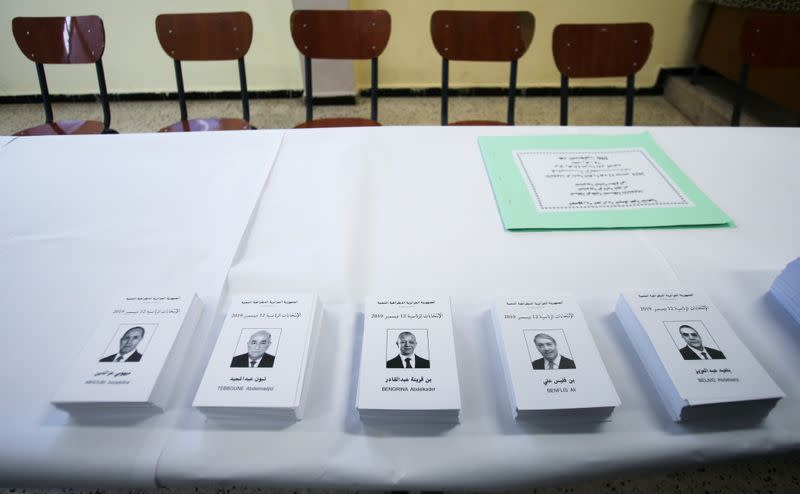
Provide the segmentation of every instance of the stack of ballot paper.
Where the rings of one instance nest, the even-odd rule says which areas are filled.
[[[389,423],[418,422],[457,423],[460,410],[460,394],[456,363],[450,300],[446,297],[387,297],[369,297],[365,303],[364,326],[356,403],[356,407],[363,420]]]
[[[773,295],[789,313],[798,324],[800,324],[800,257],[788,264],[781,274],[775,280],[770,290]]]
[[[674,421],[732,416],[757,418],[766,415],[784,394],[726,322],[707,296],[690,289],[663,289],[622,293],[616,306],[616,312],[658,393]]]
[[[193,332],[202,313],[203,304],[195,294],[190,293],[150,296],[122,296],[109,308],[51,402],[56,406],[84,418],[134,415],[142,413],[155,413],[164,409]]]
[[[322,315],[322,306],[315,294],[266,294],[239,296],[233,299],[195,398],[193,405],[208,417],[217,421],[237,423],[260,423],[264,421],[290,421],[302,419],[308,393],[307,389]]]
[[[507,390],[513,415],[518,419],[530,419],[550,421],[594,421],[606,419],[620,402],[578,305],[572,296],[559,294],[535,296],[504,297],[496,300],[492,308],[494,327]]]

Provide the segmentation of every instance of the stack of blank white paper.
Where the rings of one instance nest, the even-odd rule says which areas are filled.
[[[734,332],[706,295],[687,289],[663,289],[622,293],[615,308],[617,314],[664,404],[675,421],[719,417],[761,418],[785,395]]]
[[[366,302],[356,407],[362,419],[367,421],[392,423],[405,422],[453,423],[458,421],[460,410],[460,394],[456,363],[450,300],[446,297],[370,297]]]
[[[314,360],[314,351],[323,308],[315,294],[262,294],[234,297],[192,405],[212,419],[224,422],[257,424],[266,421],[289,421],[301,419],[304,411],[311,365]]]
[[[513,415],[518,419],[532,419],[550,421],[594,421],[606,419],[620,403],[619,399],[578,305],[572,296],[560,294],[538,296],[506,297],[496,300],[492,310],[496,338]]]
[[[773,295],[778,301],[782,305],[798,324],[800,324],[800,257],[787,265],[781,274],[775,280],[770,290]]]
[[[171,296],[122,296],[111,306],[65,379],[63,384],[52,400],[53,405],[90,420],[93,416],[114,417],[158,412],[164,409],[187,347],[202,312],[203,304],[195,294],[189,292]]]

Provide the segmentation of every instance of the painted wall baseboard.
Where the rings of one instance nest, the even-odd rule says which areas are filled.
[[[694,69],[690,67],[661,69],[656,84],[651,87],[640,87],[635,90],[635,95],[640,96],[663,95],[666,81],[671,76],[684,76],[691,75]],[[441,88],[436,87],[428,88],[383,88],[378,91],[379,97],[441,97]],[[177,92],[165,92],[163,93],[125,93],[109,94],[110,102],[131,101],[177,101]],[[474,97],[504,96],[508,94],[508,87],[480,87],[478,88],[450,88],[448,95]],[[570,87],[569,96],[617,96],[625,94],[625,87]],[[249,91],[249,99],[291,99],[303,97],[303,90]],[[208,92],[186,92],[186,100],[204,100],[241,99],[239,91],[212,91]],[[516,95],[521,97],[550,96],[557,96],[561,93],[559,87],[527,87],[517,89]],[[355,105],[356,96],[344,96],[323,96],[314,98],[314,105]],[[12,104],[41,103],[41,94],[31,95],[0,96],[0,104]],[[51,102],[93,102],[99,98],[94,93],[84,95],[51,95]],[[368,97],[370,93],[369,88],[359,91],[360,97]]]

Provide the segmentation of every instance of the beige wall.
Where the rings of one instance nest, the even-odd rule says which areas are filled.
[[[249,89],[258,91],[302,88],[301,63],[289,33],[289,18],[292,8],[292,0],[136,0],[128,2],[117,0],[70,0],[69,5],[57,0],[0,0],[0,87],[0,96],[39,93],[34,66],[20,53],[11,33],[11,19],[16,16],[73,15],[95,13],[104,19],[108,39],[104,59],[109,93],[175,92],[174,73],[171,60],[161,50],[154,31],[154,17],[161,12],[195,12],[225,10],[246,10],[254,19],[254,41],[247,59]],[[536,29],[532,45],[520,62],[518,85],[522,87],[558,87],[559,77],[552,60],[550,41],[552,30],[557,23],[576,22],[648,21],[655,29],[654,46],[649,61],[637,78],[637,86],[645,87],[654,85],[660,68],[691,65],[693,51],[705,18],[707,6],[694,0],[507,0],[500,2],[480,0],[350,0],[350,8],[384,8],[392,14],[392,35],[387,48],[380,60],[380,86],[386,88],[426,88],[439,86],[441,62],[430,41],[429,20],[433,11],[439,9],[479,10],[483,9],[530,10],[536,17]],[[235,62],[185,63],[184,74],[187,91],[221,91],[239,89]],[[451,63],[451,86],[456,87],[507,86],[508,64],[459,63]],[[95,94],[98,88],[92,67],[48,66],[48,78],[52,94]],[[356,62],[356,85],[361,89],[369,86],[369,62]],[[623,80],[575,81],[576,85],[594,86],[625,85]]]
[[[707,5],[693,0],[506,0],[499,3],[483,0],[350,0],[353,9],[386,9],[392,15],[392,34],[387,48],[379,61],[379,82],[381,87],[417,88],[438,87],[441,83],[441,59],[436,52],[430,39],[429,23],[431,14],[438,9],[471,10],[527,10],[532,12],[537,20],[532,46],[519,62],[518,87],[558,87],[560,78],[552,59],[551,38],[554,27],[561,23],[627,22],[642,21],[651,23],[655,30],[653,49],[647,64],[637,76],[637,86],[652,86],[656,81],[660,68],[688,66],[692,64],[693,51],[704,23]],[[455,62],[450,64],[450,83],[452,87],[487,87],[508,86],[509,64]],[[624,79],[575,80],[575,85],[594,86],[624,86]],[[357,65],[357,84],[361,87],[369,87],[369,65],[360,61]]]
[[[289,32],[289,17],[292,10],[292,0],[227,0],[223,2],[211,0],[69,0],[0,0],[0,95],[38,94],[39,90],[33,63],[22,55],[13,38],[10,21],[17,16],[55,16],[95,14],[103,18],[106,32],[106,49],[103,60],[109,92],[116,93],[176,91],[173,64],[160,47],[155,32],[154,19],[161,12],[196,12],[245,10],[252,16],[254,25],[253,43],[246,59],[249,90],[257,91],[281,89],[302,89],[302,82],[298,56]],[[184,80],[187,91],[212,91],[239,90],[236,62],[184,63]],[[96,94],[98,90],[94,68],[90,66],[47,66],[46,72],[52,94]]]

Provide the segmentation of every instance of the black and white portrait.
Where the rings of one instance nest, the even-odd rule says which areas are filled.
[[[281,330],[278,328],[245,328],[241,332],[230,366],[233,368],[270,368],[274,366]]]
[[[99,362],[131,363],[141,361],[145,350],[158,325],[150,323],[150,324],[127,323],[119,325],[115,334],[105,351]]]
[[[722,352],[703,322],[699,320],[692,320],[688,321],[664,321],[665,326],[677,348],[684,360],[701,360],[724,359],[726,358],[723,352]]]
[[[523,331],[531,362],[532,368],[534,371],[544,370],[576,369],[576,365],[571,352],[563,329],[549,329],[547,330],[523,330]]]
[[[386,368],[430,368],[430,359],[427,329],[387,329],[386,350]]]

